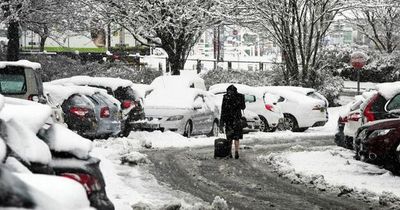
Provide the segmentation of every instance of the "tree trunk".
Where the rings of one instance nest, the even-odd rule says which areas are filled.
[[[46,39],[47,41],[47,36],[44,36],[40,37],[40,52],[44,52],[45,45]]]
[[[15,61],[19,60],[19,25],[17,21],[13,20],[9,23],[7,34],[8,41],[7,52],[7,60],[10,61]]]
[[[174,75],[180,75],[180,70],[183,70],[185,62],[184,60],[180,58],[180,55],[172,55],[168,54],[168,60],[170,64],[171,69],[171,74]]]

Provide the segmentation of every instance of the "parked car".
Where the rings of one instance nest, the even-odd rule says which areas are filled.
[[[39,63],[36,63],[25,60],[14,61],[16,62],[4,61],[0,61],[0,93],[5,96],[35,101],[42,103],[45,103],[45,99],[43,93],[43,89],[41,77],[39,73],[41,66]]]
[[[246,118],[247,122],[247,127],[243,128],[243,132],[245,133],[254,132],[263,131],[266,129],[262,126],[266,126],[265,125],[257,114],[253,112],[248,110],[244,110],[244,117]]]
[[[48,106],[35,103],[27,104],[28,101],[10,98],[6,98],[6,102],[4,107],[0,113],[0,136],[7,145],[7,151],[8,159],[15,160],[11,162],[6,161],[6,165],[17,162],[21,165],[13,168],[20,169],[22,165],[31,172],[41,174],[56,175],[72,179],[78,182],[84,187],[91,206],[99,209],[110,210],[115,208],[106,195],[104,179],[99,167],[100,160],[89,155],[92,148],[92,142],[78,135],[70,130],[59,124],[46,124],[48,118],[50,118],[51,110]]]
[[[329,103],[325,96],[324,96],[315,90],[316,89],[311,88],[307,88],[295,86],[273,86],[275,87],[282,88],[294,91],[305,95],[318,100],[322,100],[325,101],[326,109],[329,105]]]
[[[73,86],[74,85],[68,86],[53,85],[46,83],[44,85],[46,91],[53,99],[55,104],[60,104],[63,112],[63,117],[65,122],[71,130],[75,130],[79,134],[88,138],[106,138],[109,136],[117,136],[121,131],[121,114],[119,108],[119,101],[113,98],[106,93],[105,90],[91,87]]]
[[[275,131],[279,123],[283,123],[283,115],[280,108],[277,104],[279,97],[273,94],[262,91],[256,88],[245,85],[239,84],[234,84],[238,91],[240,93],[244,94],[248,96],[253,96],[256,100],[251,102],[252,103],[247,102],[245,111],[250,111],[256,113],[261,120],[261,126],[262,131]],[[220,106],[222,105],[222,97],[226,92],[227,87],[232,84],[225,83],[221,83],[223,84],[218,84],[214,85],[209,88],[209,92],[213,93],[218,97],[218,101],[215,102]]]
[[[178,89],[156,89],[147,96],[145,100],[146,107],[145,111],[147,120],[151,121],[156,120],[159,124],[161,130],[166,131],[168,130],[176,132],[188,137],[199,134],[208,134],[216,137],[219,133],[219,119],[220,115],[219,110],[212,98],[213,96],[205,91],[193,88],[180,88]]]
[[[131,81],[118,78],[99,77],[79,76],[75,76],[73,77],[67,78],[51,81],[51,84],[64,85],[72,85],[87,86],[105,89],[107,93],[115,98],[120,102],[122,111],[122,132],[124,136],[129,135],[130,131],[137,128],[137,121],[142,121],[145,117],[144,113],[144,109],[141,98],[139,97],[139,93],[132,88],[134,84]]]
[[[310,127],[324,126],[328,119],[328,115],[325,102],[321,100],[314,99],[303,94],[283,88],[271,86],[258,87],[263,91],[279,96],[278,104],[282,111],[284,116],[284,129],[294,131],[304,131]]]

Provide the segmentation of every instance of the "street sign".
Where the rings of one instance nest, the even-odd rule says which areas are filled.
[[[355,52],[351,54],[351,64],[355,69],[360,70],[364,67],[368,59],[368,57],[365,53],[361,52]]]

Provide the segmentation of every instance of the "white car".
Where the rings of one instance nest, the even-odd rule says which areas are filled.
[[[256,88],[241,84],[233,84],[237,88],[238,92],[246,95],[253,96],[257,99],[253,102],[249,103],[248,101],[246,104],[246,110],[253,112],[257,114],[261,120],[261,125],[260,125],[263,129],[263,131],[274,131],[277,127],[279,123],[283,123],[283,114],[281,110],[277,104],[279,97],[274,94],[268,93],[257,88]],[[209,92],[214,94],[220,98],[220,102],[218,102],[218,105],[221,106],[223,94],[225,94],[227,87],[232,84],[227,83],[223,83],[214,85],[209,88]]]
[[[284,116],[284,127],[286,130],[297,131],[304,131],[310,127],[323,126],[328,120],[328,115],[325,103],[324,101],[312,98],[300,93],[283,88],[271,86],[266,86],[262,87],[259,87],[260,90],[280,96],[279,103],[278,104],[282,111]]]
[[[154,89],[145,99],[145,113],[146,119],[150,121],[156,120],[160,125],[160,129],[165,131],[168,130],[176,132],[188,137],[189,137],[195,134],[208,134],[216,137],[219,133],[219,121],[220,113],[218,108],[212,99],[213,95],[205,91],[199,89],[193,88],[165,89]]]
[[[297,92],[303,94],[312,98],[321,100],[325,101],[326,105],[326,109],[329,105],[329,103],[325,96],[324,96],[318,92],[314,89],[313,88],[309,88],[294,86],[275,86],[273,87],[283,88]]]
[[[260,118],[257,114],[253,112],[248,110],[244,110],[244,117],[246,118],[247,122],[247,127],[243,128],[243,132],[246,133],[251,132],[264,131],[265,128],[263,127],[264,125]]]

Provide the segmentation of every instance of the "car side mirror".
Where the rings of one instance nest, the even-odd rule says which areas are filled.
[[[245,102],[254,103],[256,101],[256,97],[253,95],[245,95]]]

